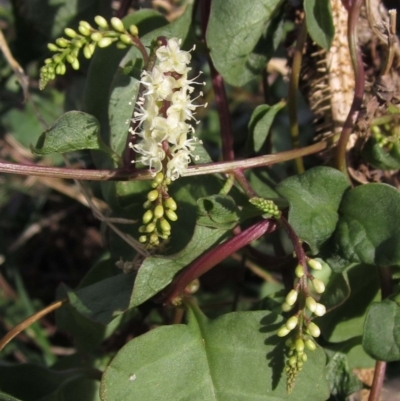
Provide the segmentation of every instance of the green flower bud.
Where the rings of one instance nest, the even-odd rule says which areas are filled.
[[[66,67],[65,64],[58,64],[56,67],[56,68],[55,72],[59,75],[64,75],[66,71]]]
[[[108,27],[109,27],[107,22],[106,19],[99,15],[96,15],[94,19],[97,25],[102,28],[104,29],[108,29]]]
[[[325,291],[325,287],[324,283],[320,280],[316,278],[315,278],[312,280],[313,286],[316,292],[320,294],[324,292]]]
[[[304,351],[304,341],[300,338],[296,340],[295,344],[295,348],[297,352],[301,352]]]
[[[142,220],[144,224],[148,224],[153,218],[153,212],[151,210],[147,210],[144,214]]]
[[[149,192],[147,196],[148,200],[152,202],[156,200],[158,198],[159,194],[159,192],[157,190],[153,190]]]
[[[48,58],[44,60],[44,62],[46,65],[49,64],[53,63],[53,60],[50,58]]]
[[[314,259],[309,259],[308,262],[307,262],[310,267],[311,268],[315,270],[322,270],[322,264],[318,261]]]
[[[292,306],[287,304],[286,302],[283,302],[282,306],[282,310],[283,312],[287,312],[291,310],[293,308],[293,304]]]
[[[149,243],[150,242],[152,244],[158,244],[159,242],[158,235],[155,233],[154,233],[152,234],[151,234]]]
[[[143,243],[147,242],[147,236],[144,235],[139,237],[139,242]]]
[[[104,37],[98,42],[98,46],[101,48],[104,48],[109,46],[111,43],[112,45],[113,39],[108,37]]]
[[[59,55],[55,55],[53,58],[54,63],[56,64],[63,63],[63,60],[61,56]],[[54,67],[53,70],[54,72]],[[49,70],[50,72],[50,69]]]
[[[93,54],[91,46],[88,43],[83,49],[83,53],[85,58],[89,59],[91,58]]]
[[[298,322],[298,318],[297,316],[293,316],[289,318],[286,323],[286,326],[288,330],[292,330],[297,326]]]
[[[171,196],[164,201],[164,205],[165,207],[174,211],[178,210],[177,209],[177,204]]]
[[[285,342],[286,347],[291,347],[293,344],[293,340],[290,338],[288,338]]]
[[[123,43],[127,45],[130,45],[132,43],[130,38],[129,35],[125,34],[123,34],[119,36],[119,40]]]
[[[315,312],[317,305],[317,303],[314,298],[313,298],[309,296],[306,299],[305,303],[308,310],[312,311],[310,312]]]
[[[50,42],[47,46],[50,51],[58,51],[60,50],[55,44],[51,43]]]
[[[136,37],[140,34],[139,33],[137,26],[133,25],[132,24],[129,28],[129,31],[132,36]]]
[[[153,232],[155,229],[155,224],[153,223],[149,223],[146,227],[146,232],[149,233]]]
[[[164,209],[162,205],[157,205],[154,210],[154,216],[156,219],[160,219],[164,214]]]
[[[71,65],[74,70],[78,70],[80,66],[78,59],[75,59],[71,64]]]
[[[119,41],[116,45],[117,48],[120,49],[126,49],[128,46],[120,42]],[[152,183],[152,187],[155,188],[157,187],[157,184]]]
[[[171,231],[171,227],[169,223],[166,219],[162,218],[160,221],[160,225],[161,229],[164,233],[167,233]]]
[[[64,31],[65,35],[71,38],[75,38],[77,35],[77,33],[72,29],[67,27],[67,28],[64,29]]]
[[[298,264],[295,270],[295,275],[299,278],[300,278],[304,276],[304,270],[303,266],[299,264],[299,266]]]
[[[306,362],[308,358],[307,355],[308,354],[303,354],[302,357],[303,362]],[[308,341],[310,341],[309,339]]]
[[[291,306],[294,305],[297,300],[298,294],[298,292],[297,291],[293,289],[287,295],[285,300],[287,304]]]
[[[305,341],[305,345],[308,350],[312,351],[316,350],[316,345],[314,341],[310,339],[308,339]]]
[[[317,316],[321,316],[325,315],[326,311],[326,307],[322,304],[318,303],[316,305],[316,310],[315,308],[314,314]]]
[[[295,366],[297,362],[297,358],[294,356],[293,356],[289,358],[288,363],[289,365],[293,367]]]
[[[79,49],[82,47],[85,42],[85,40],[81,39],[78,38],[78,39],[73,40],[72,42],[75,47]]]
[[[139,227],[139,230],[138,228],[139,233],[145,233],[146,231],[146,227],[147,226],[143,225]]]
[[[312,322],[310,322],[307,327],[309,332],[312,337],[319,337],[321,332],[320,331],[319,327],[314,323]]]
[[[66,57],[66,60],[70,63],[72,64],[75,60],[76,59],[72,54],[68,54]]]
[[[59,46],[64,48],[68,46],[69,42],[66,39],[62,38],[58,38],[57,40],[56,38],[56,44]]]
[[[169,220],[172,221],[177,221],[178,217],[176,213],[172,210],[170,209],[166,209],[165,213]]]
[[[99,32],[95,32],[91,34],[90,37],[94,42],[97,42],[101,40],[102,38],[103,40],[103,35]]]
[[[158,172],[154,178],[153,179],[153,183],[154,183],[158,185],[162,183],[164,179],[164,174],[162,172]]]
[[[302,362],[304,361],[298,361],[297,363],[297,367],[299,371],[302,369],[304,363]]]
[[[277,336],[279,337],[283,337],[287,335],[290,331],[286,326],[282,326],[277,332]]]
[[[123,23],[119,18],[115,17],[111,18],[111,24],[114,29],[119,32],[125,32],[125,29]]]
[[[91,29],[86,27],[87,26],[80,25],[78,28],[79,32],[84,36],[89,36],[91,33]]]

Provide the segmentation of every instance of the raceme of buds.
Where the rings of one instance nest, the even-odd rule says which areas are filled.
[[[259,209],[264,212],[263,216],[264,218],[268,218],[273,217],[279,219],[281,215],[281,213],[278,207],[272,200],[268,200],[263,198],[255,197],[253,197],[248,201],[257,207]]]
[[[78,31],[69,28],[65,28],[64,32],[67,38],[57,38],[54,45],[53,43],[48,44],[48,49],[56,54],[51,58],[45,59],[45,64],[40,71],[40,81],[39,85],[40,89],[44,89],[48,82],[54,79],[56,75],[62,75],[66,73],[66,61],[70,64],[73,69],[77,70],[80,66],[78,58],[81,48],[85,58],[90,59],[94,52],[96,47],[102,48],[107,47],[113,43],[116,43],[117,47],[122,49],[130,45],[135,45],[133,38],[138,36],[138,32],[137,27],[132,25],[128,30],[125,29],[121,20],[115,17],[111,19],[111,27],[104,18],[100,16],[96,16],[95,21],[98,26],[96,30],[87,21],[80,21]]]
[[[180,40],[176,38],[167,39],[159,37],[159,46],[155,52],[156,62],[151,71],[143,71],[141,78],[141,85],[145,88],[144,92],[137,102],[133,120],[135,128],[131,130],[131,134],[136,135],[142,139],[137,143],[129,145],[139,156],[137,161],[149,167],[155,176],[158,172],[163,172],[168,179],[174,181],[184,173],[192,159],[199,159],[194,154],[196,138],[193,134],[195,129],[188,123],[192,120],[198,122],[194,116],[196,108],[202,105],[194,105],[190,95],[194,90],[193,84],[200,84],[187,78],[190,70],[188,66],[191,59],[191,53],[180,49]],[[167,215],[173,222],[175,214],[170,207]]]

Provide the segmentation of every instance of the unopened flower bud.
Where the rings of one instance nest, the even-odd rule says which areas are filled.
[[[322,264],[318,261],[314,259],[309,259],[308,262],[307,262],[310,267],[311,268],[315,270],[322,270]]]
[[[295,366],[297,362],[297,358],[294,356],[293,356],[289,358],[288,363],[289,365],[293,367]]]
[[[67,28],[64,29],[64,31],[65,35],[71,38],[75,38],[77,35],[77,33],[72,29],[67,27]]]
[[[299,266],[298,264],[295,270],[295,275],[299,278],[300,278],[304,276],[304,270],[303,266],[299,264]]]
[[[94,19],[97,25],[102,28],[104,29],[108,29],[108,24],[105,18],[99,15],[96,15]]]
[[[68,46],[68,41],[64,38],[59,38],[57,39],[56,40],[56,44],[61,47],[65,47],[64,48]]]
[[[316,292],[320,294],[324,292],[325,290],[325,284],[320,280],[316,278],[315,278],[312,280],[313,286]]]
[[[307,327],[309,332],[312,337],[319,337],[321,332],[320,331],[319,327],[314,323],[312,322],[310,322]]]
[[[283,326],[278,330],[277,335],[279,337],[283,337],[287,335],[291,331],[285,326]]]
[[[147,236],[145,235],[143,235],[139,237],[139,242],[144,243],[147,241]]]
[[[314,298],[313,298],[309,296],[306,299],[305,303],[307,308],[308,309],[312,312],[315,312],[317,305],[317,303]]]
[[[167,233],[171,231],[171,227],[167,220],[163,218],[160,221],[160,226],[162,231]]]
[[[158,172],[153,179],[153,182],[157,184],[158,185],[162,183],[164,179],[164,174],[162,172]]]
[[[154,210],[154,216],[156,219],[160,219],[164,214],[164,209],[162,205],[157,205]]]
[[[177,214],[172,210],[171,209],[167,209],[165,212],[166,215],[170,221],[176,221],[178,218]]]
[[[131,35],[135,37],[139,35],[139,32],[137,26],[133,25],[132,24],[129,28],[129,31]]]
[[[56,66],[56,70],[55,70],[58,75],[64,75],[66,71],[66,67],[65,64],[59,64]]]
[[[285,300],[287,304],[291,306],[294,305],[297,300],[298,295],[298,291],[292,289],[287,295]]]
[[[282,306],[282,310],[283,312],[287,312],[291,310],[293,308],[293,304],[292,306],[287,304],[286,302],[283,302]]]
[[[47,46],[50,51],[58,51],[59,49],[55,44],[51,43],[50,42]]]
[[[80,66],[78,59],[75,58],[73,62],[72,61],[71,65],[74,70],[78,70]]]
[[[158,235],[155,233],[154,233],[152,234],[151,234],[149,243],[150,242],[152,244],[158,244],[159,242]]]
[[[99,39],[98,45],[100,48],[104,48],[109,46],[113,41],[113,39],[108,37],[105,37],[100,40]]]
[[[118,41],[116,45],[117,49],[126,49],[128,46],[126,44],[119,42]],[[155,187],[153,183],[152,186],[154,189],[156,186]]]
[[[156,200],[158,198],[159,194],[159,192],[157,190],[153,190],[149,192],[147,196],[148,200],[152,202]]]
[[[303,363],[304,362],[306,362],[308,358],[307,359],[307,354],[304,353],[302,356]]]
[[[78,29],[80,33],[84,36],[89,36],[91,33],[91,29],[86,27],[87,26],[79,25]]]
[[[170,197],[164,201],[164,203],[165,207],[174,211],[178,210],[177,209],[177,205],[175,201],[172,197]]]
[[[72,64],[75,60],[76,59],[72,54],[68,54],[66,57],[66,60],[70,63]]]
[[[125,32],[125,29],[123,23],[119,18],[115,17],[114,16],[111,20],[111,24],[113,28],[117,31],[121,32]]]
[[[153,223],[149,223],[146,227],[146,232],[149,233],[153,232],[155,229],[155,224]]]
[[[315,308],[314,314],[317,316],[321,316],[325,315],[326,311],[326,307],[322,304],[318,303],[316,305],[316,310]]]
[[[83,49],[83,53],[85,58],[90,59],[92,56],[93,55],[92,46],[89,45],[91,44],[87,44]]]
[[[90,35],[92,36],[90,36],[93,41],[96,42],[100,41],[103,37],[103,35],[99,32],[95,32]]]
[[[307,339],[305,342],[305,344],[306,348],[310,350],[310,351],[314,351],[316,349],[316,345],[314,341],[310,339]]]
[[[153,218],[153,212],[151,210],[147,210],[144,214],[142,219],[144,224],[146,224],[150,222]]]
[[[297,352],[301,352],[304,351],[304,341],[300,338],[296,340],[295,344],[295,348]]]
[[[127,45],[131,44],[132,43],[130,38],[129,35],[125,34],[121,34],[119,37],[119,40],[123,43]]]
[[[298,322],[298,318],[297,316],[293,316],[289,318],[286,323],[286,326],[288,330],[292,330],[297,326]]]

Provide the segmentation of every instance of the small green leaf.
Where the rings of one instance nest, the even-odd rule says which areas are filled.
[[[277,113],[284,107],[286,103],[284,100],[272,106],[266,105],[261,105],[256,108],[253,113],[250,120],[249,125],[249,129],[251,133],[247,147],[257,153],[260,151],[270,131],[271,126],[274,120]]]
[[[367,141],[362,150],[362,156],[374,167],[378,169],[387,170],[392,170],[400,168],[400,144],[396,143],[391,144],[389,149],[387,149],[378,142],[376,138],[372,136]]]
[[[324,376],[325,356],[321,348],[308,354],[309,359],[299,375],[293,393],[289,398],[286,391],[286,378],[283,372],[283,342],[278,339],[275,333],[281,318],[271,312],[238,312],[226,314],[215,320],[208,320],[201,312],[190,309],[188,325],[176,325],[160,327],[131,341],[121,349],[104,373],[101,386],[102,401],[126,401],[134,399],[145,401],[161,400],[166,401],[283,401],[289,399],[300,401],[322,401],[327,399],[329,395]]]
[[[331,0],[304,0],[304,9],[306,17],[307,28],[311,37],[318,45],[327,50],[330,48],[335,32],[332,16]]]
[[[270,33],[268,25],[273,19],[273,15],[281,5],[281,0],[253,0],[250,7],[247,2],[234,0],[225,0],[211,2],[211,11],[207,31],[207,41],[215,67],[219,71],[226,81],[232,85],[241,86],[257,76],[265,66],[271,47],[271,38],[277,30],[275,25]]]
[[[197,202],[198,206],[198,214],[200,215],[197,221],[197,224],[214,228],[227,229],[231,229],[237,225],[239,220],[239,211],[233,199],[230,196],[215,195],[208,197],[199,199]]]
[[[37,155],[42,155],[52,153],[63,153],[86,149],[99,150],[109,153],[112,151],[101,141],[99,134],[100,127],[96,118],[89,114],[77,111],[71,111],[66,113],[56,120],[53,126],[52,126],[40,136],[35,147],[31,145],[32,152]]]
[[[366,352],[374,358],[378,360],[390,362],[400,360],[400,307],[394,300],[387,299],[381,302],[372,304],[368,311],[365,322],[363,340],[363,346]]]
[[[380,266],[391,266],[400,264],[400,227],[398,223],[400,219],[400,195],[397,189],[385,184],[367,184],[352,189],[344,195],[339,211],[340,216],[331,244],[331,258],[345,260],[349,262]]]
[[[288,200],[290,205],[289,214],[289,222],[299,237],[310,245],[311,251],[315,254],[319,248],[333,233],[338,219],[338,209],[344,192],[348,189],[349,185],[347,178],[335,169],[327,167],[315,167],[300,175],[291,177],[284,180],[277,186],[276,191]]]

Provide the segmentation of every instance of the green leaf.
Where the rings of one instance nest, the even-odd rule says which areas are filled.
[[[307,28],[311,37],[318,45],[327,50],[330,48],[334,36],[335,30],[333,22],[331,4],[330,0],[304,0],[304,9],[306,17]]]
[[[286,378],[283,372],[283,341],[275,336],[275,332],[281,319],[277,315],[267,312],[240,312],[230,313],[210,322],[200,311],[190,310],[188,325],[176,325],[160,327],[131,341],[121,349],[104,373],[101,386],[102,401],[125,401],[136,399],[143,401],[181,401],[185,400],[198,401],[278,401],[290,400],[303,401],[322,401],[327,399],[329,395],[324,377],[325,355],[321,349],[308,354],[309,358],[298,378],[293,392],[289,397],[286,392]]]
[[[378,360],[390,362],[400,360],[400,305],[392,299],[385,299],[384,301],[371,304],[366,317],[365,322],[363,340],[363,346],[366,352],[374,358]]]
[[[272,20],[274,13],[278,10],[281,4],[281,0],[255,0],[250,3],[236,0],[225,0],[211,2],[211,11],[206,36],[212,59],[216,68],[227,82],[236,86],[241,86],[257,76],[265,66],[271,47],[271,39],[276,31],[276,20],[271,32],[268,25]]]
[[[189,244],[180,253],[167,257],[153,256],[145,259],[139,270],[135,283],[130,304],[131,307],[136,306],[141,304],[159,292],[172,282],[173,277],[178,272],[199,256],[205,251],[220,240],[226,231],[224,230],[200,226],[196,226],[194,234]]]
[[[21,400],[4,393],[0,391],[0,401],[23,401]]]
[[[250,120],[249,125],[249,129],[251,133],[247,147],[257,153],[260,151],[270,131],[271,126],[274,120],[277,113],[285,106],[286,102],[285,101],[281,101],[273,106],[265,105],[261,105],[256,108],[253,113]]]
[[[335,169],[327,167],[315,167],[300,175],[287,178],[276,187],[277,192],[288,200],[290,205],[288,221],[302,241],[307,242],[310,246],[312,253],[315,254],[319,248],[333,233],[338,219],[338,209],[344,192],[348,189],[349,185],[347,178],[341,173]]]
[[[100,129],[99,123],[95,117],[86,113],[75,111],[70,111],[58,118],[54,124],[40,136],[35,147],[31,145],[32,152],[37,155],[42,155],[52,153],[63,153],[86,149],[99,150],[110,153],[110,149],[102,142],[98,134]]]
[[[200,215],[197,221],[197,224],[213,228],[226,229],[231,229],[237,225],[239,220],[239,210],[234,201],[230,196],[215,195],[208,197],[199,199],[197,202],[198,206],[198,214]]]
[[[376,138],[372,136],[367,141],[364,146],[362,150],[362,156],[374,167],[378,169],[387,170],[400,169],[400,144],[396,143],[389,144],[390,148],[388,149],[384,146],[378,142]]]
[[[351,291],[345,302],[322,317],[317,319],[316,321],[321,330],[323,337],[330,342],[340,342],[345,341],[353,337],[362,335],[364,322],[368,307],[373,300],[379,299],[379,277],[376,269],[363,265],[354,265],[347,272],[349,286]]]
[[[397,189],[385,184],[366,184],[350,190],[344,196],[339,210],[340,216],[334,235],[330,244],[332,259],[342,259],[350,262],[381,266],[391,266],[400,264],[400,227],[398,223],[400,219],[400,195]]]

